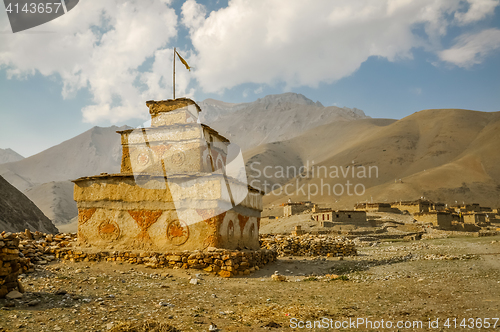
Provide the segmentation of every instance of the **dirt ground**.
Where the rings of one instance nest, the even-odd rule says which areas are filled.
[[[249,276],[225,279],[194,270],[150,269],[140,266],[116,263],[75,263],[55,261],[22,278],[26,293],[18,300],[0,300],[0,331],[112,331],[121,322],[139,322],[150,321],[166,323],[182,331],[208,331],[212,323],[221,331],[289,331],[304,324],[300,330],[317,331],[382,331],[461,331],[471,330],[471,318],[476,329],[482,322],[483,330],[500,331],[500,319],[494,328],[495,318],[500,318],[500,236],[490,237],[466,237],[403,242],[384,242],[377,245],[359,248],[359,256],[346,258],[322,258],[284,257]],[[422,321],[422,328],[375,327],[383,319],[385,323]],[[335,322],[350,322],[364,318],[363,325],[335,328]],[[271,277],[276,271],[287,277],[287,282],[274,281]],[[307,329],[308,320],[313,325],[315,320],[323,323],[322,327]],[[429,319],[433,322],[439,319],[437,328],[429,328]],[[446,318],[456,318],[456,329],[451,319],[445,328]],[[345,276],[333,281],[327,274]],[[489,322],[490,328],[483,328]]]

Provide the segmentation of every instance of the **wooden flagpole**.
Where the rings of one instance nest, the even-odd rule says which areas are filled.
[[[175,61],[176,53],[176,49],[174,46],[173,62],[173,98],[175,101]]]

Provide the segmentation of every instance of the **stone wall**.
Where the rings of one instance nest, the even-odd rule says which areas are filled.
[[[0,243],[0,293],[3,297],[9,291],[17,287],[17,276],[22,273],[34,272],[34,265],[44,265],[53,260],[59,259],[74,262],[118,261],[133,264],[142,264],[148,267],[157,268],[203,269],[205,271],[215,273],[223,277],[229,277],[250,274],[265,265],[276,260],[278,252],[267,250],[232,250],[209,248],[204,251],[160,252],[142,251],[105,251],[76,247],[76,234],[62,234],[54,235],[37,232],[32,234],[28,231],[21,233],[2,233]]]
[[[272,235],[262,236],[261,243],[261,248],[276,251],[279,257],[288,256],[326,256],[330,257],[345,256],[353,256],[357,255],[357,251],[354,242],[344,237],[336,237],[324,235],[306,235],[298,236]]]
[[[22,273],[27,272],[32,268],[29,258],[21,258],[19,251],[19,239],[15,233],[10,233],[2,232],[0,235],[0,298],[4,297],[11,291],[16,290],[23,291],[19,285],[17,277]]]
[[[59,259],[70,260],[71,262],[108,261],[113,261],[126,262],[132,264],[143,264],[148,267],[155,268],[169,268],[198,269],[217,274],[222,277],[230,277],[240,275],[247,275],[257,270],[267,264],[276,260],[278,254],[274,251],[266,250],[250,250],[236,251],[212,248],[206,251],[180,252],[169,252],[165,253],[155,252],[121,251],[99,251],[99,252],[68,248],[50,248],[46,251]]]

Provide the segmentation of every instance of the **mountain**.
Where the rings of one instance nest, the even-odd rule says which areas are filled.
[[[58,233],[57,229],[47,217],[42,213],[38,207],[23,194],[0,176],[0,231],[15,232],[23,231],[26,229],[33,231],[41,231],[47,233]]]
[[[78,209],[73,197],[74,184],[69,181],[61,181],[57,182],[50,182],[38,185],[31,188],[26,191],[26,196],[35,203],[40,210],[57,226],[66,223],[70,220],[78,215]]]
[[[18,161],[24,159],[24,157],[19,154],[11,149],[9,148],[5,149],[1,149],[0,147],[0,164],[1,164]]]
[[[75,137],[32,156],[19,161],[0,165],[0,174],[18,189],[24,192],[37,185],[54,181],[69,181],[84,176],[94,175],[104,172],[112,173],[119,172],[121,159],[120,135],[115,132],[129,128],[112,126],[107,128],[95,127]]]
[[[231,104],[209,99],[198,103],[202,110],[200,114],[200,120],[215,129],[245,150],[264,144],[290,139],[318,126],[329,123],[350,121],[368,118],[361,110],[333,106],[325,107],[319,102],[314,102],[301,94],[293,93],[286,93],[275,95],[270,95],[249,103]]]
[[[350,208],[358,201],[382,201],[410,200],[422,197],[451,204],[458,202],[474,202],[500,208],[500,157],[497,152],[500,147],[500,112],[490,113],[456,109],[423,110],[400,120],[366,119],[344,123],[331,123],[308,131],[292,139],[273,144],[268,144],[246,151],[248,173],[254,185],[263,183],[265,179],[275,184],[275,190],[288,184],[291,200],[310,200],[342,208]],[[287,177],[277,173],[279,166],[309,167],[309,173],[304,171],[303,176],[291,174]],[[288,199],[287,194],[276,191],[265,196],[265,204],[281,204]],[[307,195],[307,185],[314,194],[316,186],[319,190],[323,184],[324,195]],[[268,178],[261,174],[266,164],[273,167],[267,171]],[[371,178],[365,171],[371,167],[373,171]],[[359,196],[352,191],[357,183]],[[350,184],[351,195],[347,194],[348,180]],[[331,192],[336,184],[336,192]]]
[[[26,194],[55,224],[63,224],[77,215],[77,208],[73,198],[73,184],[71,180],[84,176],[96,175],[104,172],[109,173],[116,173],[120,171],[121,153],[120,135],[116,131],[127,129],[127,126],[119,127],[113,126],[104,128],[100,127],[95,127],[79,135],[60,144],[43,151],[38,154],[19,161],[0,165],[0,174],[15,187]]]

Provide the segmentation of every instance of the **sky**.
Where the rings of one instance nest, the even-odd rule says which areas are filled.
[[[234,103],[249,102],[270,94],[297,92],[324,105],[357,108],[374,118],[402,118],[423,109],[436,108],[460,108],[484,111],[500,111],[500,0],[255,0],[186,0],[83,0],[68,13],[50,22],[22,32],[12,33],[5,8],[0,9],[0,148],[10,148],[27,157],[73,137],[94,126],[127,125],[136,126],[148,119],[148,110],[144,101],[172,98],[172,62],[174,46],[192,68],[189,72],[177,61],[176,95],[201,100],[212,98]]]

